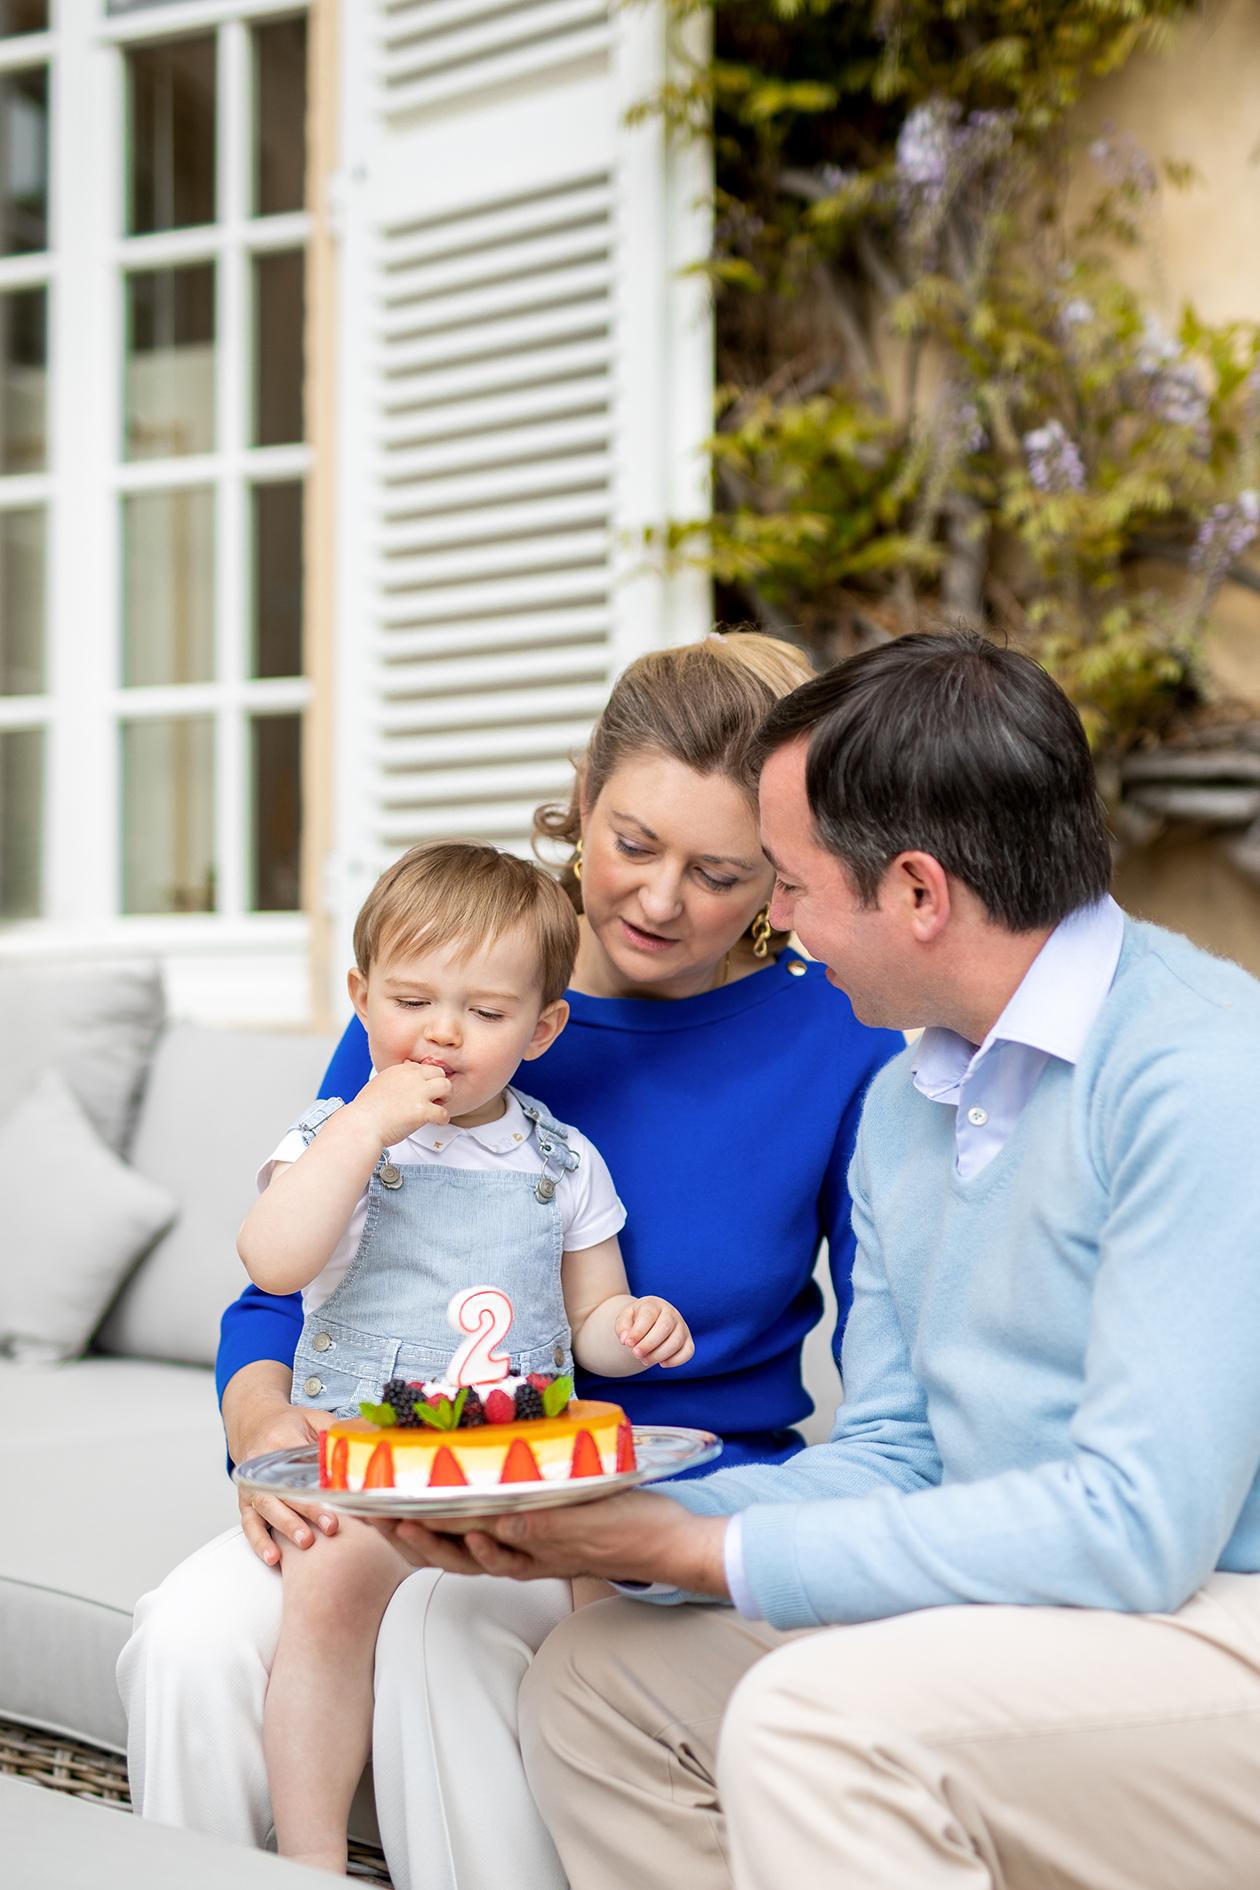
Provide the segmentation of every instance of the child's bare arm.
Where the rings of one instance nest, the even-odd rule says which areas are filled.
[[[655,1365],[667,1367],[684,1364],[695,1352],[687,1324],[672,1304],[655,1296],[636,1297],[630,1293],[618,1241],[615,1236],[587,1249],[562,1256],[562,1283],[575,1359],[587,1370],[604,1377],[631,1376]]]
[[[433,1064],[403,1063],[381,1072],[356,1099],[332,1115],[298,1162],[277,1165],[268,1186],[253,1204],[238,1233],[238,1252],[255,1284],[278,1295],[298,1290],[314,1280],[337,1247],[382,1150],[399,1141],[425,1122],[446,1122],[450,1079]]]

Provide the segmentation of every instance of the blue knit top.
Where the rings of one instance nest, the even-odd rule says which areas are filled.
[[[853,1250],[846,1176],[863,1096],[874,1075],[904,1044],[899,1034],[863,1027],[820,967],[789,952],[763,970],[709,993],[678,1001],[597,998],[570,991],[571,1021],[554,1046],[529,1069],[531,1092],[592,1139],[607,1161],[629,1217],[621,1238],[631,1290],[661,1293],[677,1304],[693,1329],[696,1356],[684,1367],[611,1381],[578,1374],[581,1395],[615,1397],[637,1423],[666,1422],[712,1429],[725,1439],[724,1463],[780,1460],[801,1445],[793,1427],[811,1411],[801,1374],[801,1343],[820,1315],[821,1297],[812,1275],[820,1243],[825,1237],[840,1310],[836,1347],[850,1303]],[[217,1365],[219,1392],[238,1369],[261,1358],[291,1363],[301,1324],[300,1296],[273,1297],[250,1285],[224,1315]],[[320,1094],[354,1098],[370,1074],[366,1035],[356,1018],[348,1027],[326,1073]]]

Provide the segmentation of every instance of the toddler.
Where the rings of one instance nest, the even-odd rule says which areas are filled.
[[[293,1402],[354,1416],[360,1400],[380,1400],[387,1382],[442,1379],[456,1341],[445,1314],[452,1293],[469,1285],[497,1285],[513,1302],[512,1371],[569,1371],[573,1361],[605,1377],[682,1364],[694,1353],[687,1325],[667,1301],[630,1295],[617,1237],[626,1216],[598,1151],[510,1083],[519,1063],[539,1058],[562,1031],[578,937],[576,917],[563,891],[542,869],[488,846],[451,842],[415,847],[381,877],[357,918],[348,991],[368,1034],[373,1076],[355,1101],[318,1103],[288,1133],[260,1174],[261,1193],[239,1231],[238,1250],[254,1282],[276,1294],[302,1289],[305,1320],[294,1364]],[[280,1541],[284,1617],[265,1705],[264,1742],[280,1853],[344,1874],[349,1805],[370,1750],[374,1647],[381,1614],[410,1567],[372,1527],[344,1518],[340,1532],[300,1551]]]

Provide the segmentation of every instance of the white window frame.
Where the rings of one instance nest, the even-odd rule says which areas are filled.
[[[311,446],[250,446],[251,261],[256,254],[310,247],[313,221],[307,211],[251,219],[252,27],[311,12],[303,0],[192,0],[110,17],[102,0],[54,0],[51,31],[0,43],[0,71],[48,61],[50,73],[50,254],[0,260],[0,288],[49,284],[49,472],[0,483],[0,507],[47,506],[46,695],[0,699],[0,728],[45,728],[43,917],[0,927],[0,955],[156,955],[164,962],[173,1010],[202,1017],[301,1022],[311,1014],[307,914],[246,911],[249,850],[248,717],[255,712],[304,713],[311,689],[304,678],[251,680],[248,671],[251,615],[250,487],[265,481],[310,481]],[[141,915],[122,914],[122,724],[174,714],[211,716],[215,724],[215,914]],[[209,487],[215,498],[215,681],[194,685],[122,688],[122,503],[126,494],[191,486]],[[125,461],[123,433],[125,275],[129,269],[208,260],[216,264],[216,450],[176,460]],[[193,229],[130,237],[124,233],[125,59],[129,47],[217,31],[216,223]]]

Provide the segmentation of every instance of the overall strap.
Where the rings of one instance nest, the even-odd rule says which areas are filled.
[[[574,1172],[580,1165],[580,1154],[569,1145],[570,1128],[556,1120],[542,1103],[509,1086],[531,1127],[543,1160],[543,1167],[535,1191],[536,1199],[545,1204],[554,1198],[557,1184],[564,1174]]]
[[[344,1106],[344,1101],[338,1096],[317,1101],[307,1110],[290,1127],[289,1133],[295,1130],[301,1134],[306,1145],[310,1146],[319,1130],[333,1114]]]

